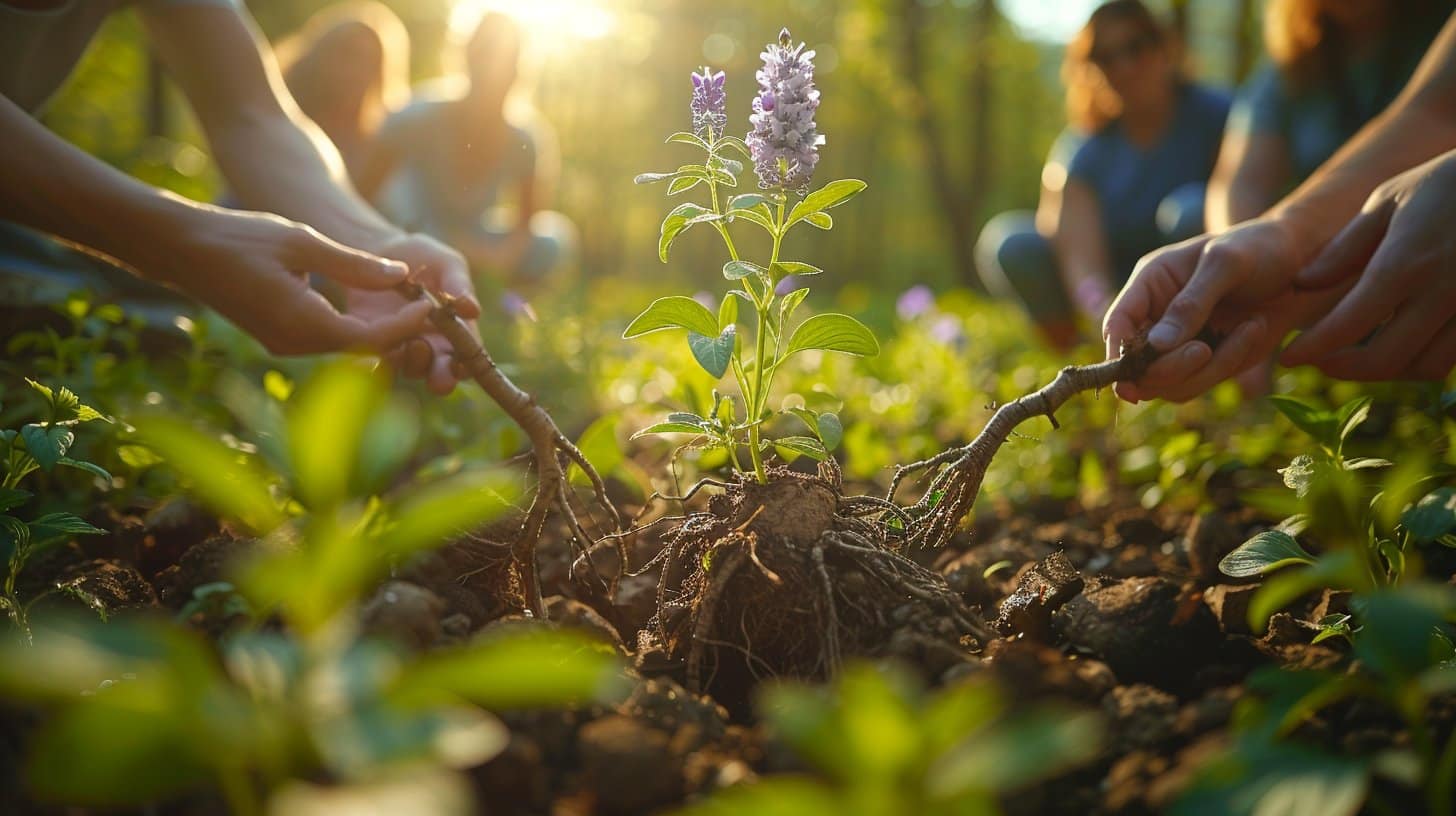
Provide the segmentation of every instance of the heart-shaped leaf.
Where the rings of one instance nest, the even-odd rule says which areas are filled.
[[[732,360],[736,344],[736,325],[729,325],[718,335],[706,335],[690,330],[688,337],[688,343],[695,358],[705,371],[717,378],[724,376]]]
[[[819,414],[817,428],[820,439],[827,450],[832,451],[836,450],[842,442],[844,431],[842,423],[837,414],[831,413]]]
[[[763,274],[766,270],[753,262],[741,261],[730,261],[724,265],[722,271],[725,278],[730,281],[737,281],[749,276]]]
[[[22,427],[20,434],[26,449],[45,471],[50,471],[60,461],[74,440],[74,434],[65,426],[44,426],[32,424]]]
[[[1401,515],[1401,524],[1416,542],[1434,541],[1456,530],[1456,488],[1442,487],[1426,495]]]

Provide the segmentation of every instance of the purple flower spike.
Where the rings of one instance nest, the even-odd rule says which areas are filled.
[[[762,188],[786,191],[801,191],[807,188],[818,160],[818,148],[826,141],[818,132],[814,117],[819,105],[820,95],[813,82],[813,50],[806,50],[803,43],[794,46],[787,28],[781,31],[778,43],[768,45],[762,54],[763,66],[756,74],[760,90],[752,105],[751,131],[746,138]]]
[[[703,139],[714,140],[722,137],[727,121],[726,108],[725,73],[720,71],[715,73],[705,65],[699,73],[692,73],[693,91],[691,105],[694,133]]]
[[[898,316],[905,321],[910,321],[930,311],[935,306],[935,298],[930,288],[924,285],[916,285],[905,291],[897,301],[896,308]]]

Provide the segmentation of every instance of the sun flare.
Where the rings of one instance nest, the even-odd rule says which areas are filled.
[[[577,42],[604,39],[617,28],[619,21],[614,0],[459,0],[452,9],[451,28],[458,31],[473,25],[484,12],[495,11],[506,13],[518,21],[536,48],[548,53],[567,48]]]

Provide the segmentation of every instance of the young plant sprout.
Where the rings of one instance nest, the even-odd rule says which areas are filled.
[[[824,140],[814,121],[820,97],[813,80],[813,51],[794,43],[787,28],[764,50],[747,140],[726,135],[725,74],[706,68],[692,75],[692,132],[676,132],[666,141],[694,146],[704,153],[703,163],[685,164],[673,172],[641,174],[636,183],[666,182],[669,197],[706,188],[705,203],[684,202],[668,213],[661,226],[659,257],[665,264],[676,237],[698,224],[710,224],[722,239],[728,258],[721,270],[726,281],[737,286],[723,296],[716,314],[689,296],[668,296],[655,301],[630,324],[623,336],[628,339],[663,330],[686,329],[689,348],[699,365],[716,379],[732,374],[740,398],[716,392],[709,416],[678,412],[637,434],[694,434],[729,452],[735,470],[744,473],[739,451],[746,445],[755,479],[767,482],[763,453],[771,448],[786,456],[806,455],[822,462],[841,439],[842,427],[838,415],[793,409],[814,436],[765,437],[764,426],[779,414],[767,406],[776,372],[793,355],[810,349],[862,356],[877,355],[880,346],[871,331],[848,314],[819,314],[794,325],[793,320],[809,291],[802,281],[824,270],[784,254],[785,237],[800,223],[828,231],[834,223],[827,211],[848,201],[867,187],[863,180],[837,180],[808,193]],[[763,230],[772,241],[768,259],[753,260],[739,254],[731,228],[743,222]],[[752,160],[761,192],[725,196],[724,188],[737,188],[744,166],[730,154]],[[752,340],[740,342],[739,319],[752,317]]]

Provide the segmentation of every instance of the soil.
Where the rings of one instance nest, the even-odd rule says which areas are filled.
[[[769,678],[828,679],[851,658],[894,658],[935,686],[982,674],[995,678],[1016,705],[1063,700],[1101,711],[1107,722],[1106,750],[1092,765],[1005,798],[1009,813],[1156,813],[1175,799],[1199,765],[1228,743],[1228,725],[1249,673],[1259,666],[1344,667],[1351,659],[1339,639],[1311,645],[1319,618],[1348,608],[1345,593],[1321,592],[1275,616],[1266,635],[1254,636],[1245,618],[1253,587],[1218,575],[1217,560],[1267,521],[1234,505],[1193,515],[1095,509],[1056,500],[981,517],[940,553],[905,551],[893,527],[849,501],[833,467],[811,474],[777,470],[769,485],[741,484],[692,503],[688,513],[627,538],[621,553],[607,543],[593,550],[589,566],[560,539],[549,543],[543,564],[549,619],[617,644],[642,679],[626,703],[575,711],[513,712],[503,716],[513,735],[506,751],[470,774],[480,801],[499,814],[632,814],[656,812],[761,775],[804,768],[753,716],[754,692]],[[200,586],[226,579],[228,567],[255,546],[182,502],[93,516],[112,533],[63,547],[27,571],[27,594],[48,593],[47,604],[79,604],[107,614],[177,613]],[[499,526],[401,566],[361,606],[362,629],[419,651],[453,643],[522,616],[521,580],[510,564],[510,528]],[[1379,712],[1352,705],[1335,707],[1305,730],[1322,741],[1368,752],[1398,740],[1398,728]],[[0,711],[0,759],[18,753],[17,723],[30,723],[30,713]],[[216,636],[233,624],[200,611],[188,623]]]

